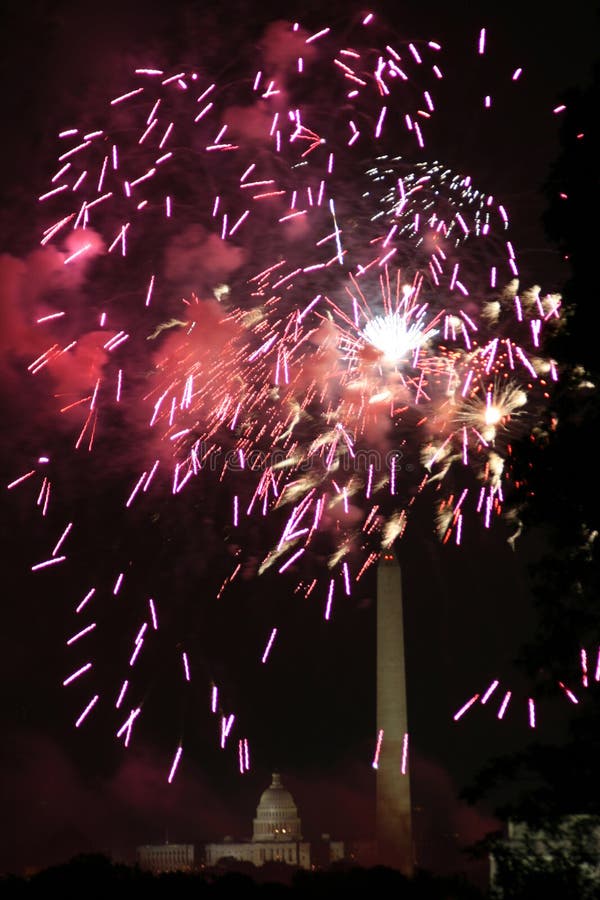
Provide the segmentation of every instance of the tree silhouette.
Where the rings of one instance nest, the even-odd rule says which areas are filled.
[[[590,865],[597,869],[599,854],[595,831],[600,825],[600,797],[595,790],[600,744],[600,684],[596,676],[600,631],[600,609],[597,602],[600,584],[599,551],[600,509],[596,500],[598,473],[594,464],[600,414],[600,366],[595,325],[597,315],[596,232],[589,221],[600,200],[598,118],[600,91],[600,64],[594,66],[589,84],[565,93],[560,152],[545,184],[548,207],[543,219],[546,233],[569,262],[570,274],[564,286],[565,324],[550,348],[561,371],[546,414],[531,440],[515,448],[515,476],[521,485],[519,515],[525,530],[538,535],[543,549],[529,570],[538,623],[534,637],[520,650],[518,664],[536,683],[536,689],[547,697],[558,696],[567,684],[573,687],[577,702],[564,708],[571,710],[566,740],[551,744],[534,743],[521,752],[491,761],[462,795],[471,802],[491,799],[501,820],[522,823],[521,841],[507,841],[503,835],[490,835],[474,849],[474,853],[493,853],[497,872],[496,888],[504,899],[556,896],[581,899],[598,896],[599,884],[589,877]],[[539,834],[553,846],[540,851]],[[582,650],[587,651],[588,673],[582,663]]]

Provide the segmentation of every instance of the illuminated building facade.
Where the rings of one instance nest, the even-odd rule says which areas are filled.
[[[156,873],[180,871],[188,872],[193,870],[195,854],[193,844],[174,844],[167,843],[156,845],[144,845],[137,848],[136,855],[136,860],[139,867],[144,870]]]

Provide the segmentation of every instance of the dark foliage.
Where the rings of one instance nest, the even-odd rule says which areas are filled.
[[[180,898],[205,897],[260,897],[268,900],[282,898],[330,898],[339,896],[362,897],[391,897],[400,900],[481,900],[481,892],[461,877],[439,877],[420,872],[410,879],[395,870],[386,867],[335,869],[318,871],[293,870],[289,873],[279,872],[280,881],[274,871],[262,874],[259,868],[254,875],[238,871],[207,870],[191,873],[182,872],[155,874],[114,862],[102,855],[78,855],[70,861],[41,871],[30,877],[7,876],[0,880],[0,897],[5,898],[31,898],[57,896],[65,899],[85,897],[96,898],[131,895],[135,896]]]
[[[538,620],[535,637],[520,653],[519,664],[532,679],[537,696],[559,696],[565,684],[572,686],[580,702],[573,705],[566,738],[553,744],[534,743],[518,754],[493,760],[462,795],[471,802],[491,799],[501,820],[522,823],[521,840],[509,842],[503,834],[490,835],[472,851],[495,856],[497,895],[505,900],[534,900],[539,897],[590,898],[600,896],[592,871],[600,859],[595,830],[600,819],[600,798],[597,792],[600,739],[600,686],[594,678],[600,637],[600,573],[598,477],[594,451],[600,430],[600,367],[597,349],[597,231],[590,224],[600,196],[598,122],[600,67],[596,65],[589,86],[568,91],[563,100],[566,105],[561,133],[561,151],[546,183],[548,209],[543,221],[548,235],[570,262],[571,274],[562,291],[567,320],[551,348],[561,370],[547,416],[534,433],[534,440],[515,448],[517,481],[523,485],[519,514],[525,530],[539,534],[542,550],[530,570]],[[589,653],[588,680],[584,681],[580,654],[583,647]],[[540,833],[548,843],[540,853]],[[577,832],[565,839],[565,831],[576,827]]]

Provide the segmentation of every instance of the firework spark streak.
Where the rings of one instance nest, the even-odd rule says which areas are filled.
[[[379,764],[379,758],[384,734],[383,730],[379,730],[378,732],[375,751],[374,757],[372,763],[372,768],[377,769]]]
[[[228,511],[226,528],[239,534],[239,558],[222,581],[216,599],[245,571],[244,535],[254,526],[265,536],[257,571],[296,580],[307,596],[320,585],[325,619],[333,618],[336,588],[346,596],[382,550],[403,537],[413,509],[430,486],[436,497],[436,529],[441,540],[461,543],[466,525],[478,519],[488,529],[502,515],[511,487],[511,448],[515,438],[530,428],[556,377],[556,366],[543,354],[543,334],[560,323],[561,297],[520,286],[520,263],[505,205],[436,159],[428,139],[439,110],[436,92],[443,76],[443,51],[435,41],[393,43],[371,14],[340,40],[329,26],[310,34],[298,24],[273,24],[267,38],[279,46],[278,61],[251,58],[246,75],[222,87],[203,71],[143,67],[97,112],[95,126],[64,129],[50,185],[37,194],[47,220],[40,243],[88,286],[89,308],[43,309],[35,317],[42,349],[28,368],[59,400],[56,413],[78,459],[125,432],[139,462],[117,504],[126,516],[151,515],[157,497],[180,511],[204,490],[214,492]],[[126,671],[139,659],[150,607],[150,646],[158,629],[155,600],[140,599],[137,639],[122,660]],[[34,483],[42,516],[48,512],[51,479],[24,465],[7,487],[22,491]],[[111,598],[120,610],[135,576],[114,564]],[[57,554],[73,526],[70,520],[48,559],[31,567],[34,573],[68,560]],[[189,682],[192,651],[177,649],[179,678]],[[326,564],[304,581],[317,553],[326,545]],[[129,742],[137,705],[117,733]],[[78,728],[102,702],[98,694],[77,719]],[[234,724],[234,715],[221,718],[221,747]],[[490,37],[483,28],[473,56],[483,56]],[[273,629],[266,648],[255,656],[266,663],[277,629]],[[240,744],[240,771],[248,766],[248,744]],[[180,745],[167,780],[172,781],[182,753]],[[477,693],[453,718],[458,719],[481,695]],[[87,638],[95,624],[76,633]],[[480,699],[485,704],[497,682]]]
[[[454,721],[458,721],[476,702],[480,696],[477,692],[455,713],[453,717]]]

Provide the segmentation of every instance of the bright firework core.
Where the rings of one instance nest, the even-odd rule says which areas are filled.
[[[384,361],[392,365],[408,360],[409,356],[414,356],[419,350],[438,331],[429,329],[420,321],[407,325],[406,316],[397,311],[386,315],[376,317],[369,321],[363,330],[362,335],[367,342],[381,352]]]
[[[485,420],[485,425],[496,425],[501,421],[502,417],[502,413],[500,409],[496,406],[489,405],[486,407]]]

